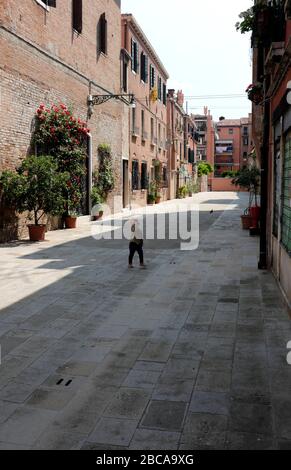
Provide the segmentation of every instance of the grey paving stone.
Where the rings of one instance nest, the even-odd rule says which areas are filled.
[[[63,409],[73,397],[77,391],[65,390],[48,390],[39,388],[33,392],[31,396],[26,403],[26,404],[36,408],[39,408],[49,410],[53,410],[57,411]]]
[[[132,450],[177,450],[179,442],[180,437],[180,433],[150,430],[146,429],[137,429],[130,444],[129,449]]]
[[[33,450],[79,450],[84,443],[87,436],[86,434],[64,432],[52,424],[41,436],[33,445]]]
[[[25,406],[17,409],[0,428],[0,441],[6,442],[12,444],[17,444],[31,446],[36,440],[53,420],[56,414],[55,412],[46,410],[38,410]]]
[[[17,403],[22,403],[33,393],[34,389],[34,387],[30,385],[25,384],[21,384],[17,382],[13,381],[12,380],[9,384],[0,391],[0,400],[8,402]]]
[[[0,442],[0,450],[17,450],[15,451],[24,450],[30,450],[30,446],[27,446],[18,444],[14,444],[10,443]]]
[[[195,391],[192,397],[189,407],[189,411],[195,413],[204,413],[213,414],[224,415],[228,416],[230,409],[230,398],[229,394],[225,393],[205,392],[201,392]]]
[[[179,451],[185,450],[189,451],[194,450],[192,451],[203,450],[224,450],[225,448],[226,432],[221,432],[217,433],[213,432],[214,433],[201,434],[203,435],[197,434],[199,435],[188,433],[183,433],[179,447]]]
[[[186,403],[177,402],[173,401],[157,401],[153,400],[150,403],[146,411],[141,423],[141,427],[155,429],[170,431],[174,431],[178,432],[181,431],[182,426],[186,409]]]
[[[183,380],[176,378],[171,377],[169,378],[165,378],[156,385],[154,390],[152,394],[152,399],[157,400],[161,400],[181,402],[189,402],[193,391],[194,384],[194,380]]]
[[[3,402],[5,401],[0,401],[0,424],[1,424],[7,420],[14,412],[19,406],[18,404]]]
[[[129,374],[126,378],[122,385],[124,386],[122,387],[140,388],[149,390],[153,390],[154,387],[158,380],[160,376],[160,372],[156,371],[138,370],[131,370]]]
[[[139,361],[136,361],[133,367],[133,370],[144,371],[160,372],[164,369],[165,365],[164,363],[153,362],[147,361],[143,361],[137,360]]]
[[[145,347],[143,351],[140,355],[138,359],[141,361],[162,362],[166,362],[168,359],[170,355],[173,345],[172,341],[171,343],[164,341],[150,341]]]
[[[230,430],[232,431],[245,432],[255,434],[260,434],[267,435],[271,436],[273,431],[272,424],[272,419],[271,406],[269,405],[250,403],[241,403],[233,402],[231,406],[230,417]]]
[[[275,427],[276,435],[281,438],[291,441],[291,404],[289,400],[289,394],[285,395],[275,395],[273,399],[273,410],[275,423]]]
[[[110,367],[106,367],[102,364],[94,371],[94,383],[101,385],[107,385],[120,386],[124,381],[128,375],[130,370],[129,368],[112,366]]]
[[[57,373],[61,375],[67,375],[72,376],[70,375],[79,376],[89,376],[96,369],[97,365],[95,362],[85,361],[74,361],[72,360],[57,369]]]
[[[261,435],[253,434],[246,432],[228,432],[226,440],[226,449],[229,450],[273,450],[277,448],[272,438],[265,435]]]
[[[107,407],[104,412],[104,416],[118,418],[139,419],[142,415],[148,403],[150,396],[150,392],[147,390],[127,388],[121,388]]]
[[[109,450],[116,451],[128,451],[128,447],[117,446],[106,444],[101,444],[85,442],[81,448],[81,450],[91,451],[102,450],[111,451]]]
[[[231,385],[231,376],[230,371],[225,371],[217,370],[219,371],[211,370],[201,369],[198,375],[196,383],[195,390],[199,391],[220,392],[229,392]]]
[[[222,433],[227,431],[228,422],[228,418],[226,416],[214,414],[204,413],[188,413],[184,428],[183,434],[189,434],[194,435],[201,438],[210,435],[215,434]]]
[[[137,427],[138,421],[132,420],[109,418],[104,417],[100,419],[97,424],[96,428],[90,435],[87,440],[89,443],[104,444],[111,446],[118,446],[125,447],[129,446],[131,440]]]

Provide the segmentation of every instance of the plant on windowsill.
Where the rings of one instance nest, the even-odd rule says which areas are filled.
[[[49,156],[30,156],[24,160],[16,172],[6,171],[0,176],[0,181],[3,188],[4,198],[6,204],[14,207],[17,212],[21,213],[28,212],[28,220],[32,220],[34,223],[28,225],[30,241],[44,241],[46,229],[46,225],[41,223],[43,217],[47,214],[58,215],[62,212],[65,200],[63,196],[69,176],[69,173],[60,173],[53,158]]]

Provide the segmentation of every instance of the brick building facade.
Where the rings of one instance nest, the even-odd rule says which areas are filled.
[[[253,135],[257,155],[261,165],[261,228],[259,269],[270,268],[278,281],[291,309],[291,98],[290,94],[291,86],[291,5],[290,0],[275,3],[265,1],[265,12],[258,10],[255,16],[254,27],[252,39],[253,51],[253,84],[262,90],[261,102],[253,103],[254,129]]]
[[[247,165],[248,156],[250,153],[252,144],[251,121],[251,114],[248,118],[234,119],[229,120],[225,119],[220,120],[216,125],[218,137],[215,142],[215,177],[218,177],[229,171],[237,171]]]
[[[91,145],[88,145],[88,160],[87,165],[89,169],[87,187],[90,192],[91,169],[98,165],[97,150],[99,144],[108,143],[112,149],[116,179],[113,196],[117,196],[118,204],[117,211],[122,207],[122,197],[121,162],[123,149],[121,144],[123,131],[122,120],[125,105],[118,101],[112,100],[100,106],[96,106],[91,119],[88,113],[88,95],[114,93],[120,93],[120,1],[116,0],[61,0],[52,1],[30,0],[3,0],[0,5],[0,68],[1,98],[0,115],[1,122],[0,135],[0,171],[7,168],[14,169],[31,150],[30,145],[34,124],[35,111],[41,102],[47,105],[60,102],[72,107],[75,115],[87,122],[91,132]]]
[[[167,132],[167,85],[168,73],[135,18],[130,14],[122,14],[122,88],[124,93],[134,93],[136,107],[130,110],[130,120],[129,151],[130,155],[128,168],[129,176],[129,200],[130,204],[146,205],[150,184],[156,179],[160,179],[160,192],[162,200],[166,200],[168,196]]]

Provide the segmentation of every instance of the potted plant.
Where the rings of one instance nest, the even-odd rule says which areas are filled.
[[[52,105],[51,108],[46,108],[44,104],[40,105],[36,113],[36,130],[34,134],[34,142],[38,151],[45,149],[54,159],[57,165],[58,171],[61,173],[65,172],[69,173],[69,179],[63,194],[64,200],[63,215],[66,228],[75,228],[82,198],[82,192],[81,183],[86,173],[86,155],[87,137],[91,130],[87,128],[86,123],[79,118],[74,117],[72,111],[65,105],[61,103],[58,105]]]
[[[258,83],[257,85],[251,84],[250,84],[246,90],[246,92],[248,95],[248,99],[254,103],[254,104],[258,105],[262,102],[264,97],[263,93],[263,89],[262,84]]]
[[[260,180],[260,171],[256,166],[248,167],[244,168],[238,172],[237,176],[232,180],[232,184],[239,186],[248,190],[249,194],[249,202],[248,206],[241,217],[242,223],[244,229],[253,227],[257,229],[260,215],[260,208],[258,205],[257,197],[259,192]]]
[[[97,220],[101,219],[103,215],[102,203],[104,202],[103,198],[101,195],[97,186],[92,187],[91,195],[92,209],[91,211],[92,219],[96,221]]]
[[[154,205],[156,201],[156,198],[154,194],[149,194],[148,193],[147,202],[150,205]]]
[[[154,180],[150,182],[149,188],[148,199],[147,197],[148,204],[153,205],[156,203],[157,197],[157,184],[155,180]]]
[[[68,173],[59,173],[56,164],[52,158],[48,156],[31,156],[26,158],[16,172],[6,171],[1,175],[1,182],[3,189],[5,202],[12,205],[19,213],[29,212],[28,218],[33,220],[33,224],[28,225],[30,241],[43,241],[45,238],[46,224],[41,223],[43,217],[47,214],[57,215],[61,213],[64,202],[63,195],[63,191],[66,185],[68,178]]]
[[[161,201],[161,197],[162,197],[160,192],[158,190],[155,198],[156,205],[157,203],[158,205]]]

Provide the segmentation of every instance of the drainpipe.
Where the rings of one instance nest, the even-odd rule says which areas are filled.
[[[258,266],[259,269],[263,270],[267,269],[267,221],[268,199],[268,172],[269,147],[270,127],[270,100],[266,98],[264,105],[263,128],[263,143],[261,149],[261,208],[260,227],[261,231],[260,238],[260,256]]]
[[[92,134],[88,134],[88,185],[89,195],[88,199],[89,203],[89,213],[91,213],[92,205],[91,196],[92,186],[93,166],[93,151],[92,138]]]

